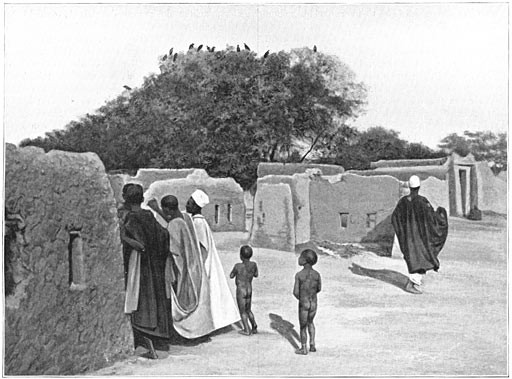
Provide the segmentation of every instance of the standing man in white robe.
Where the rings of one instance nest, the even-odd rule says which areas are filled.
[[[186,211],[191,215],[196,235],[199,243],[210,288],[210,303],[211,315],[215,330],[219,329],[234,323],[240,321],[240,316],[238,310],[231,292],[217,251],[212,232],[205,218],[201,213],[202,208],[209,203],[209,196],[203,191],[197,188],[192,194],[186,204]]]

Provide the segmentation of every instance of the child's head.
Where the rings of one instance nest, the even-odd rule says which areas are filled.
[[[299,265],[304,266],[305,264],[309,264],[313,266],[313,265],[317,263],[318,258],[316,253],[311,249],[307,249],[303,251],[302,252],[299,258]]]
[[[245,245],[240,248],[240,258],[243,260],[248,260],[252,257],[253,253],[251,246]]]

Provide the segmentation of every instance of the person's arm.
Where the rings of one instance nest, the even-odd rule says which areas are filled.
[[[258,267],[256,263],[254,263],[255,267],[254,277],[257,278],[259,274]]]
[[[296,274],[295,278],[295,282],[293,292],[294,297],[299,300],[300,290],[300,288],[298,274]]]
[[[317,293],[321,291],[322,287],[321,281],[321,277],[319,273],[318,275],[318,280]]]
[[[237,268],[236,263],[232,270],[230,274],[230,278],[233,279],[236,275]]]
[[[160,208],[157,201],[153,198],[148,201],[147,206],[153,210],[160,216],[165,220],[166,220],[166,217],[164,213]]]
[[[129,245],[132,248],[136,250],[141,252],[145,252],[145,249],[143,244],[136,240],[125,235],[127,234],[125,232],[124,235],[122,237],[122,241],[123,241]]]
[[[125,226],[125,232],[123,236],[122,235],[122,240],[134,249],[141,252],[145,252],[145,245],[138,240],[143,238],[137,238],[138,235],[140,235],[138,226],[137,222],[133,220],[127,215]]]

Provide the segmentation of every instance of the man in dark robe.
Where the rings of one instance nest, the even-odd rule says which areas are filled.
[[[135,347],[142,345],[149,349],[149,358],[157,358],[155,348],[160,349],[168,348],[168,342],[172,325],[171,301],[166,297],[165,269],[169,250],[169,238],[168,233],[157,221],[151,211],[142,209],[140,205],[143,201],[143,189],[139,184],[128,188],[125,198],[130,210],[126,215],[124,221],[124,233],[126,237],[139,243],[139,247],[134,249],[134,258],[130,258],[127,276],[130,283],[138,281],[138,284],[129,288],[139,288],[135,295],[127,293],[127,296],[135,296],[135,303],[134,310],[130,308],[132,325],[134,332]]]
[[[405,290],[412,293],[418,294],[422,293],[421,288],[423,277],[429,270],[437,271],[440,266],[438,255],[443,247],[448,234],[448,220],[446,210],[439,206],[435,212],[427,199],[419,194],[420,179],[414,174],[409,180],[410,194],[400,199],[392,215],[392,223],[410,275]]]

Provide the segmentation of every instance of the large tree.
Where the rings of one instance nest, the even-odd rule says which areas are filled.
[[[260,58],[253,52],[229,47],[216,52],[192,49],[160,62],[161,73],[147,77],[142,87],[134,90],[127,96],[121,96],[78,121],[71,122],[64,130],[47,133],[46,137],[23,141],[22,145],[37,145],[47,150],[92,151],[98,154],[108,170],[119,169],[136,169],[142,167],[169,167],[173,168],[194,167],[205,168],[212,176],[232,176],[246,189],[255,181],[257,164],[261,161],[304,159],[311,152],[322,148],[338,134],[347,130],[345,122],[358,116],[365,106],[366,92],[364,85],[356,81],[354,73],[337,58],[306,48],[269,54]],[[300,159],[295,146],[301,143],[306,145]]]

